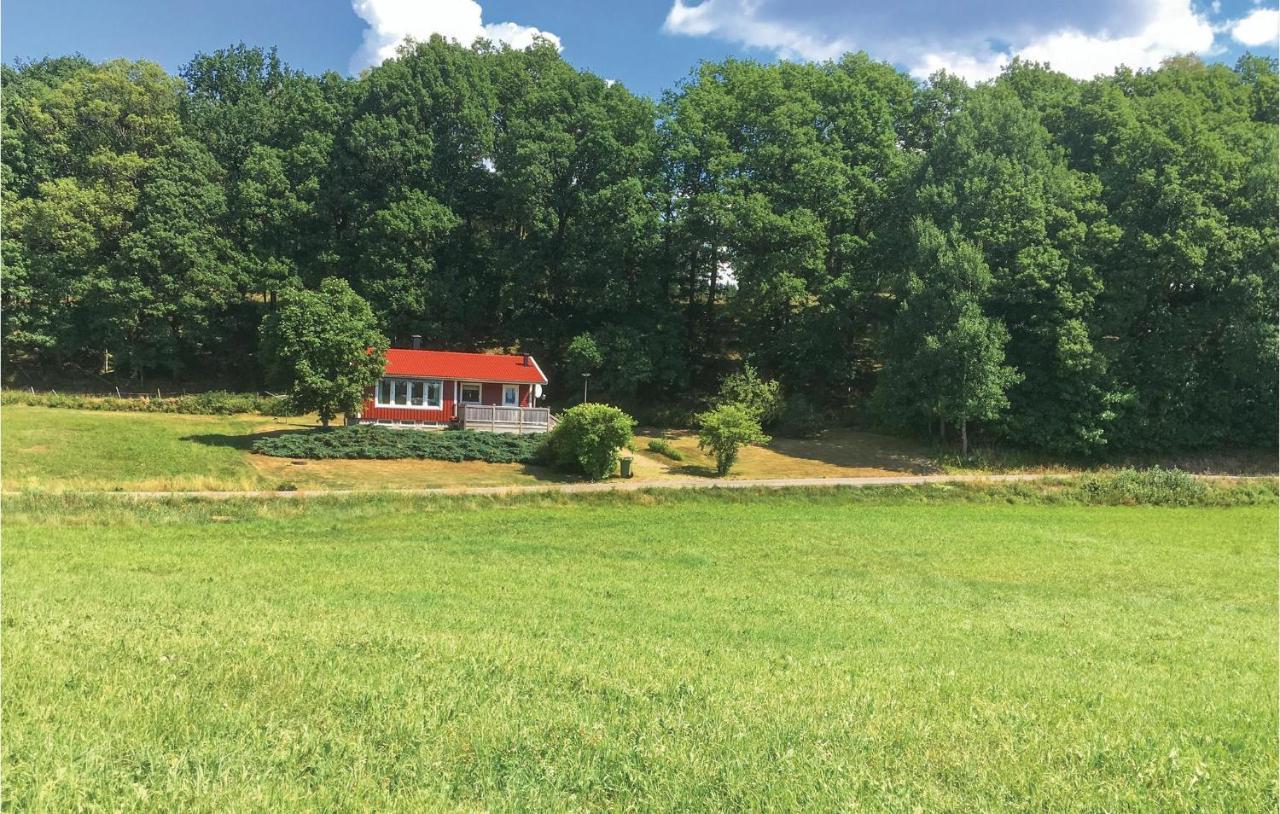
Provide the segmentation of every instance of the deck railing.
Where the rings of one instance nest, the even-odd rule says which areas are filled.
[[[464,404],[460,406],[458,419],[460,428],[482,431],[521,434],[541,433],[549,431],[553,424],[549,408],[527,408],[508,406]]]

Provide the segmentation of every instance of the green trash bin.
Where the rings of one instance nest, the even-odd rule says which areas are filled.
[[[632,463],[633,459],[630,457],[622,457],[620,460],[620,473],[622,478],[632,478]]]

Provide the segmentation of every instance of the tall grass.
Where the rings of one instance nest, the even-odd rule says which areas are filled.
[[[813,810],[1255,811],[1275,808],[1276,567],[1273,506],[1224,509],[1016,504],[988,492],[929,489],[506,497],[195,501],[42,496],[5,500],[4,712],[4,806],[16,810]]]

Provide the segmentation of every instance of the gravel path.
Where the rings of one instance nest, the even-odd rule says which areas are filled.
[[[1044,474],[1006,474],[1002,475],[946,475],[733,479],[689,478],[654,480],[615,479],[591,483],[544,484],[524,486],[483,486],[406,489],[380,489],[358,490],[330,489],[215,491],[86,491],[79,494],[140,499],[179,498],[228,499],[243,498],[303,498],[372,495],[434,496],[439,495],[503,495],[563,492],[574,493],[684,489],[778,489],[798,487],[860,487],[890,485],[917,485],[945,483],[1025,481],[1064,476]],[[16,496],[24,493],[9,491],[4,496]]]

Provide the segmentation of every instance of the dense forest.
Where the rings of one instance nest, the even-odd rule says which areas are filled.
[[[1277,71],[1274,60],[1246,56],[1233,68],[1180,57],[1157,69],[1077,81],[1039,65],[1015,62],[996,80],[973,87],[942,73],[923,83],[860,53],[822,64],[705,63],[656,102],[568,65],[550,43],[521,51],[479,43],[469,49],[434,38],[355,78],[303,75],[264,50],[242,47],[196,56],[176,78],[152,63],[58,58],[3,67],[3,354],[7,375],[102,375],[115,382],[158,376],[264,385],[257,356],[259,323],[290,291],[341,276],[369,302],[395,344],[420,333],[429,347],[532,351],[552,375],[552,401],[572,402],[582,359],[594,366],[593,392],[626,405],[693,405],[727,373],[748,363],[780,383],[796,408],[853,412],[868,421],[934,435],[967,422],[993,438],[1062,455],[1275,442],[1277,415]]]

